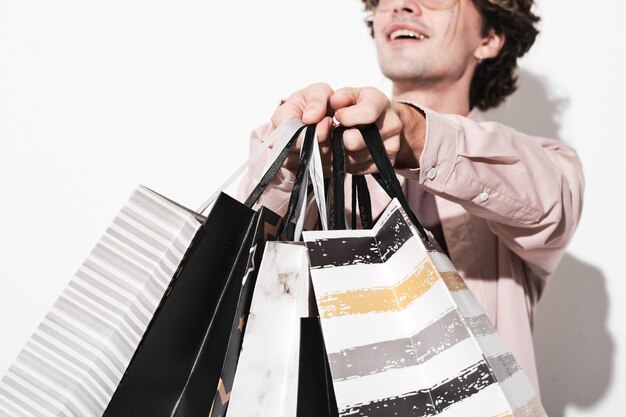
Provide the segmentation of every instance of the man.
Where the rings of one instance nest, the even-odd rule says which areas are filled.
[[[478,111],[497,106],[515,90],[516,60],[527,52],[538,33],[534,26],[538,19],[531,11],[533,0],[362,0],[371,15],[370,25],[382,71],[393,83],[392,101],[375,88],[345,88],[334,91],[327,84],[315,84],[293,94],[274,113],[271,124],[256,130],[251,138],[253,148],[276,126],[289,117],[298,117],[308,124],[317,123],[325,164],[330,164],[328,139],[334,118],[347,127],[374,122],[379,127],[388,154],[403,179],[404,190],[415,212],[443,243],[459,272],[539,392],[532,341],[533,312],[548,279],[554,272],[576,227],[581,212],[583,181],[579,159],[572,149],[555,140],[528,136],[500,124],[483,122]],[[349,172],[353,174],[371,173],[376,170],[358,131],[353,129],[344,134]],[[283,212],[297,158],[295,152],[260,203]],[[375,215],[385,207],[388,201],[381,192],[372,195]],[[242,191],[252,188],[250,179],[242,184]]]

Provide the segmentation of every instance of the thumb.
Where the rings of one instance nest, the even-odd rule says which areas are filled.
[[[355,105],[358,101],[359,93],[358,89],[350,87],[337,89],[330,99],[330,104],[332,108],[336,111],[343,108],[348,107]]]

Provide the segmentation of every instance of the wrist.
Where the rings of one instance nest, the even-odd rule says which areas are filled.
[[[409,103],[403,102],[395,102],[391,104],[399,118],[403,126],[400,135],[400,148],[396,156],[395,166],[398,168],[419,168],[419,160],[423,150],[425,141],[426,125],[426,120],[425,113],[417,107]]]

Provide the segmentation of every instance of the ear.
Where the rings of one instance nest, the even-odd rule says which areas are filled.
[[[482,38],[481,44],[475,51],[474,56],[477,60],[481,61],[487,59],[495,58],[500,52],[505,43],[505,38],[504,34],[497,34],[494,29],[490,29],[486,37]]]

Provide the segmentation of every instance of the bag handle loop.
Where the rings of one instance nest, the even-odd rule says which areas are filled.
[[[212,205],[222,191],[223,192],[263,155],[270,146],[274,145],[274,150],[281,149],[281,151],[274,160],[267,170],[261,181],[253,191],[255,195],[251,203],[246,205],[250,208],[269,184],[282,165],[287,156],[289,151],[297,139],[305,125],[302,121],[296,118],[290,118],[278,126],[255,152],[195,211],[201,215]],[[248,204],[252,194],[246,201]]]
[[[417,219],[410,207],[399,182],[394,169],[385,150],[383,142],[376,124],[354,126],[360,131],[366,145],[375,163],[379,173],[374,176],[386,193],[392,198],[396,198],[421,236],[425,241],[429,241],[428,235]],[[343,134],[348,128],[344,126],[339,126],[334,129],[332,138],[333,154],[333,170],[336,166],[340,171],[337,172],[337,181],[333,176],[333,181],[335,196],[334,200],[335,208],[333,209],[335,226],[343,224],[345,229],[345,221],[341,222],[343,211],[338,215],[338,208],[345,207],[345,197],[343,197],[343,185],[345,173],[345,152],[343,148]],[[340,154],[335,154],[336,150]],[[341,189],[340,193],[336,192]]]

